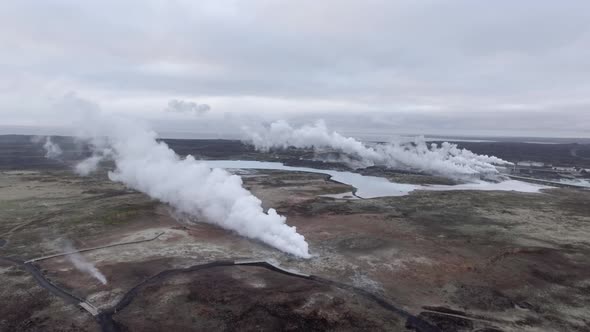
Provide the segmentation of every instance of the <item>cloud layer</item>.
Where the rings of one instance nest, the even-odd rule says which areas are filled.
[[[174,99],[170,100],[166,109],[167,112],[190,113],[196,115],[201,115],[209,111],[212,108],[207,104],[198,104],[194,102]]]
[[[436,132],[439,125],[450,131],[477,131],[491,120],[496,123],[508,118],[518,121],[517,128],[495,128],[498,133],[517,134],[548,127],[539,131],[548,135],[583,135],[590,122],[590,85],[585,74],[590,71],[590,2],[569,0],[559,2],[539,0],[478,2],[427,0],[311,1],[263,0],[241,1],[107,1],[93,2],[25,0],[1,3],[0,8],[0,42],[4,46],[0,56],[0,109],[5,124],[41,124],[39,112],[51,118],[42,107],[52,96],[77,91],[98,101],[108,109],[158,121],[169,115],[161,112],[172,101],[198,100],[213,106],[217,113],[282,113],[276,118],[285,118],[286,113],[344,113],[349,117],[366,113],[383,114],[385,118],[408,116],[423,119],[422,131]],[[570,125],[562,121],[552,125],[555,115],[562,112],[568,115]],[[178,120],[172,127],[179,127],[183,120]],[[184,104],[179,109],[194,109]],[[523,117],[533,121],[518,120]]]

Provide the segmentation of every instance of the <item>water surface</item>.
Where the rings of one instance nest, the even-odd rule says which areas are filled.
[[[418,185],[392,182],[385,178],[372,176],[363,175],[351,172],[288,166],[278,162],[253,161],[231,160],[203,160],[211,168],[238,169],[254,169],[295,171],[316,173],[330,175],[332,180],[353,186],[356,190],[356,196],[363,198],[370,198],[390,196],[404,196],[415,190],[432,190],[441,191],[458,190],[513,191],[533,193],[545,188],[550,187],[516,180],[509,180],[497,183],[480,180],[476,182],[456,185]]]

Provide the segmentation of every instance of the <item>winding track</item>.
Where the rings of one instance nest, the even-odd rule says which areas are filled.
[[[57,286],[47,279],[37,267],[30,263],[27,263],[23,261],[8,257],[0,257],[0,259],[18,266],[19,267],[30,273],[38,284],[49,291],[53,294],[63,299],[66,303],[78,305],[80,303],[84,303],[86,301]]]
[[[33,264],[20,261],[12,258],[0,257],[0,259],[13,263],[31,273],[40,286],[45,288],[55,295],[60,297],[68,303],[80,305],[95,317],[103,332],[118,332],[119,328],[113,319],[113,315],[122,310],[132,302],[142,289],[144,285],[159,282],[168,277],[176,274],[192,272],[217,267],[244,266],[255,266],[265,268],[274,272],[318,282],[356,293],[375,302],[385,309],[401,317],[406,319],[406,326],[419,332],[440,332],[439,328],[418,317],[411,314],[404,310],[397,307],[386,300],[374,294],[363,289],[317,276],[304,274],[287,270],[268,262],[264,260],[246,260],[236,261],[232,260],[216,261],[195,265],[185,268],[170,269],[161,272],[144,280],[126,292],[119,302],[111,308],[104,310],[96,315],[87,308],[87,306],[94,308],[91,304],[58,287],[45,278],[42,274]]]
[[[385,309],[405,319],[407,327],[420,332],[438,332],[440,329],[400,308],[395,306],[386,300],[366,290],[342,283],[316,276],[288,270],[264,260],[225,260],[199,264],[188,267],[165,270],[144,280],[126,292],[119,302],[111,308],[101,311],[85,300],[76,296],[52,283],[42,273],[33,263],[43,260],[69,255],[74,253],[83,252],[124,245],[133,244],[155,240],[166,232],[162,232],[149,239],[111,244],[103,246],[80,249],[79,250],[43,256],[24,261],[9,257],[0,257],[1,260],[14,264],[30,273],[38,284],[53,294],[63,299],[66,303],[78,305],[93,316],[104,332],[116,332],[120,330],[113,319],[113,315],[122,310],[130,304],[142,289],[144,285],[159,282],[166,278],[175,274],[186,273],[217,267],[246,266],[255,266],[264,268],[274,272],[314,281],[349,291],[356,293],[375,302]]]
[[[152,238],[140,240],[124,242],[115,243],[107,245],[100,246],[80,249],[63,253],[48,255],[35,258],[25,261],[25,263],[32,263],[38,261],[44,260],[57,257],[65,256],[77,253],[95,250],[112,247],[125,245],[136,244],[156,240],[166,232],[161,232]]]
[[[440,332],[439,328],[434,326],[422,319],[409,313],[402,309],[398,308],[386,300],[378,296],[363,289],[317,276],[304,274],[284,269],[265,260],[254,260],[236,261],[229,260],[225,261],[215,261],[202,264],[194,265],[190,267],[166,270],[146,279],[129,290],[117,304],[111,308],[100,313],[98,317],[104,332],[119,331],[116,329],[108,329],[115,326],[112,316],[123,309],[131,303],[141,290],[142,286],[159,281],[175,274],[192,272],[216,267],[243,266],[255,266],[265,268],[271,271],[291,276],[319,282],[359,294],[375,302],[384,308],[406,319],[406,326],[420,332]],[[108,323],[108,326],[103,325]]]

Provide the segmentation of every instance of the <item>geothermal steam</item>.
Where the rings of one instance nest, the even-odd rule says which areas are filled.
[[[53,143],[50,137],[47,137],[43,147],[46,151],[46,157],[52,159],[58,158],[62,153],[62,151],[58,144]]]
[[[108,173],[111,180],[121,182],[156,199],[169,204],[183,214],[204,219],[209,222],[234,231],[243,236],[259,240],[282,251],[304,258],[310,257],[307,244],[303,236],[297,233],[295,227],[287,226],[285,217],[280,215],[271,207],[266,214],[261,205],[261,201],[244,188],[240,177],[219,169],[211,169],[205,164],[196,160],[190,155],[182,159],[164,143],[156,141],[156,134],[131,121],[106,115],[98,110],[94,110],[85,114],[84,123],[90,123],[92,127],[82,129],[79,135],[90,138],[94,152],[93,156],[77,165],[76,170],[79,174],[88,174],[95,169],[101,159],[105,157],[113,158],[117,169]]]
[[[247,129],[248,141],[254,145],[257,150],[268,151],[272,149],[284,149],[289,147],[304,148],[312,148],[317,150],[330,149],[344,153],[355,161],[357,166],[383,166],[402,169],[417,170],[433,174],[442,175],[454,178],[463,177],[482,176],[499,173],[494,165],[510,164],[509,162],[493,156],[479,155],[465,149],[459,149],[457,145],[445,142],[440,145],[433,143],[429,145],[425,142],[424,137],[418,137],[408,140],[398,140],[387,143],[369,146],[351,137],[345,137],[335,131],[329,131],[323,121],[319,121],[312,125],[305,125],[298,128],[294,128],[284,121],[276,121],[267,128],[258,132]]]
[[[93,277],[98,280],[105,285],[107,284],[107,280],[105,276],[97,269],[95,265],[89,262],[75,250],[71,243],[66,242],[64,249],[69,254],[65,256],[75,267],[82,272],[90,274]]]
[[[43,148],[46,152],[45,157],[49,159],[57,159],[61,156],[63,152],[59,145],[53,142],[50,136],[42,137],[44,136],[35,136],[30,140],[34,143],[38,144],[42,142],[44,137],[45,138],[45,142],[43,144]]]

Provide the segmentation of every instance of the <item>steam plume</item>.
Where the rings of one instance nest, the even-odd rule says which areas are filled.
[[[46,152],[45,157],[49,159],[58,159],[62,154],[63,153],[61,147],[57,144],[53,142],[50,136],[46,136],[45,138],[45,142],[43,143],[43,147],[45,151]],[[35,136],[30,140],[34,143],[38,144],[42,142],[43,140],[43,136]]]
[[[424,137],[418,137],[408,140],[401,139],[385,144],[380,144],[373,146],[368,146],[353,138],[343,136],[335,131],[329,131],[323,121],[319,121],[312,125],[305,125],[295,129],[286,122],[281,120],[273,123],[264,130],[256,132],[246,128],[248,139],[258,150],[265,151],[275,148],[297,147],[295,148],[332,149],[341,152],[359,161],[364,167],[377,165],[397,168],[423,171],[429,173],[452,177],[479,176],[499,173],[494,165],[510,164],[509,162],[493,156],[479,155],[465,149],[459,149],[457,145],[445,142],[440,145],[434,143],[429,145],[425,142]]]
[[[83,272],[87,273],[91,275],[105,285],[107,284],[107,280],[105,276],[97,269],[95,265],[87,261],[83,256],[76,252],[75,253],[76,249],[72,246],[70,242],[66,242],[64,249],[66,252],[70,252],[72,253],[65,256],[77,269]]]
[[[93,152],[92,156],[82,161],[75,165],[74,170],[76,174],[83,176],[87,176],[92,173],[96,171],[101,161],[112,156],[113,152],[107,145],[104,139],[96,138],[91,141],[91,147],[94,152]]]
[[[80,173],[90,172],[97,164],[100,156],[110,156],[115,161],[116,169],[108,173],[111,180],[121,182],[130,187],[171,205],[181,213],[195,217],[202,217],[206,221],[234,231],[243,236],[259,240],[282,251],[304,258],[310,257],[307,244],[303,236],[297,233],[295,227],[287,226],[285,217],[280,215],[272,208],[265,213],[261,205],[261,201],[243,187],[241,177],[232,175],[221,169],[211,169],[206,164],[197,161],[190,155],[182,159],[164,143],[156,141],[156,134],[134,122],[106,115],[93,106],[88,108],[84,118],[84,123],[89,123],[93,126],[88,128],[81,127],[80,135],[92,139],[95,155],[79,164],[77,168]],[[73,104],[77,107],[84,104],[75,99]],[[65,97],[79,99],[74,96]]]
[[[87,176],[93,172],[97,170],[99,162],[104,158],[102,155],[96,155],[96,154],[79,163],[74,167],[74,171],[79,175],[83,176]]]

